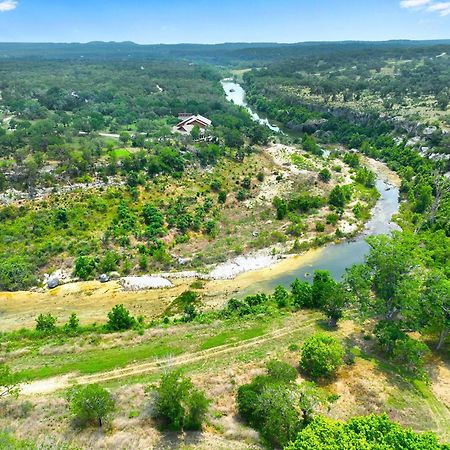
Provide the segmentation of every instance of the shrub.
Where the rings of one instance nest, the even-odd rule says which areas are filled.
[[[65,326],[66,330],[71,331],[77,331],[79,328],[79,320],[76,313],[72,313],[70,316],[68,321],[66,325]]]
[[[319,179],[324,182],[327,183],[331,180],[331,172],[327,169],[323,169],[323,170],[319,172]]]
[[[34,269],[32,265],[14,258],[13,259],[3,260],[0,266],[0,291],[14,291],[31,287],[37,283],[37,279],[33,273]]]
[[[321,222],[317,222],[315,226],[316,231],[319,232],[324,232],[325,230],[325,225]]]
[[[350,201],[351,197],[351,192],[347,186],[339,186],[339,185],[334,187],[330,193],[329,198],[329,204],[338,208],[342,208]]]
[[[115,402],[110,393],[106,390],[97,384],[94,384],[81,387],[75,387],[69,390],[66,396],[69,406],[70,411],[80,426],[85,426],[90,423],[96,423],[100,427],[102,427],[104,422],[115,409]]]
[[[152,417],[161,421],[163,426],[175,430],[200,430],[209,406],[209,401],[201,391],[195,389],[190,379],[182,376],[180,371],[172,371],[163,375],[157,387],[151,386],[147,388],[146,392],[150,394],[152,398]]]
[[[330,377],[335,374],[338,368],[343,364],[344,350],[341,344],[336,339],[331,336],[322,334],[317,334],[306,340],[302,347],[301,354],[300,367],[314,379]]]
[[[288,212],[288,207],[286,201],[285,201],[278,197],[273,198],[273,204],[275,207],[277,211],[277,219],[279,220],[283,220],[286,216]]]
[[[312,286],[307,282],[296,279],[291,285],[292,292],[294,305],[298,308],[307,307],[312,307]]]
[[[283,308],[287,306],[288,306],[290,299],[290,295],[288,291],[283,287],[278,285],[275,289],[273,296],[272,296],[276,303],[279,308]]]
[[[240,189],[237,193],[236,197],[238,201],[244,201],[247,197],[247,196],[246,192],[242,189]]]
[[[368,188],[372,188],[375,187],[376,181],[376,177],[374,173],[368,169],[364,167],[357,171],[355,179],[356,182]]]
[[[0,362],[0,399],[1,399],[7,396],[18,396],[19,390],[17,379],[15,375],[11,370],[9,366],[5,364]]]
[[[220,191],[218,195],[218,202],[221,204],[225,204],[227,199],[227,192],[225,191]]]
[[[104,257],[101,261],[99,265],[99,271],[102,273],[107,273],[112,272],[117,270],[120,257],[118,253],[113,251],[109,251],[107,252],[106,252]]]
[[[294,383],[297,376],[296,370],[288,364],[278,361],[270,361],[267,365],[267,375],[257,376],[248,384],[239,387],[236,399],[239,413],[244,420],[259,431],[264,438],[275,447],[282,447],[295,437],[303,425],[302,421],[303,407],[308,407],[308,411],[312,414],[313,410],[318,403],[313,401],[308,391]]]
[[[393,358],[403,369],[412,374],[421,378],[428,378],[424,369],[424,359],[432,353],[427,346],[423,343],[413,339],[408,336],[405,340],[401,340],[397,342],[393,351]]]
[[[221,181],[217,179],[215,179],[211,182],[211,186],[210,184],[212,190],[217,192],[221,190],[222,185]]]
[[[288,383],[296,380],[297,376],[297,372],[295,368],[289,364],[281,361],[276,360],[272,360],[267,363],[267,371],[269,376],[274,380],[284,383]]]
[[[339,216],[337,214],[333,213],[327,215],[326,219],[328,224],[332,225],[336,225],[339,219]]]
[[[343,159],[343,161],[351,167],[353,168],[357,168],[360,166],[360,162],[359,157],[357,154],[353,153],[346,153]]]
[[[122,331],[130,329],[137,323],[134,317],[130,315],[130,312],[121,304],[115,306],[108,314],[108,321],[106,325],[107,329],[111,331]]]
[[[37,331],[48,332],[55,330],[56,326],[56,318],[49,313],[50,314],[40,314],[36,319],[36,329]]]
[[[74,271],[74,276],[75,276],[83,280],[87,280],[93,278],[97,268],[97,259],[86,256],[81,256],[76,259]]]

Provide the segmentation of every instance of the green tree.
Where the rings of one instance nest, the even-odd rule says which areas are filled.
[[[74,272],[74,276],[75,276],[83,280],[88,280],[93,278],[97,269],[97,259],[87,256],[81,256],[76,259],[75,263]]]
[[[298,308],[307,307],[313,307],[313,301],[312,286],[308,282],[297,279],[291,284],[291,288],[293,297],[293,301],[294,305]]]
[[[115,401],[109,392],[97,384],[92,384],[82,387],[74,387],[67,392],[66,396],[69,406],[69,410],[76,420],[81,426],[85,426],[90,423],[96,423],[100,427],[102,427],[106,419],[111,415],[115,408]]]
[[[51,314],[43,314],[41,313],[36,319],[36,325],[35,327],[37,331],[47,332],[51,332],[55,330],[56,328],[56,318]]]
[[[163,233],[164,225],[164,218],[161,212],[152,204],[144,204],[142,211],[142,215],[145,223],[147,227],[146,231],[146,235],[150,238],[154,238]]]
[[[436,346],[436,350],[441,350],[450,332],[450,280],[442,273],[438,271],[434,271],[428,278],[425,283],[425,288],[422,293],[421,298],[420,313],[423,323],[423,329],[428,332],[438,335],[438,341]]]
[[[328,271],[319,270],[315,272],[312,290],[313,305],[323,311],[329,320],[330,327],[336,327],[338,320],[342,318],[344,309],[347,303],[347,296],[344,287],[333,279]]]
[[[255,377],[250,383],[239,387],[236,399],[239,413],[247,423],[257,429],[266,440],[275,447],[282,447],[295,437],[304,424],[304,417],[312,417],[316,409],[321,402],[318,390],[314,390],[311,384],[303,384],[299,386],[295,381],[297,377],[297,371],[291,366],[284,362],[273,360],[267,364],[267,374]]]
[[[16,375],[12,372],[9,366],[4,363],[0,363],[0,399],[9,396],[17,396],[20,390]]]
[[[290,295],[288,291],[283,287],[278,285],[275,289],[273,296],[272,296],[276,303],[279,308],[284,308],[289,305],[290,301]]]
[[[414,207],[415,212],[422,213],[426,212],[433,202],[433,197],[432,188],[430,185],[421,183],[417,186],[414,191],[415,202]]]
[[[383,316],[387,320],[397,320],[400,314],[407,316],[413,321],[417,320],[416,310],[417,312],[420,296],[420,286],[414,269],[420,265],[417,257],[413,251],[416,245],[415,238],[405,233],[394,233],[392,237],[382,236],[369,237],[367,240],[371,247],[370,251],[363,266],[351,268],[347,273],[346,282],[353,294],[359,309],[362,313],[371,317]],[[371,295],[372,291],[376,295]]]
[[[303,345],[301,351],[300,367],[314,379],[331,377],[335,374],[337,370],[343,363],[344,350],[341,344],[336,339],[331,336],[322,334],[317,334],[307,339]]]
[[[149,386],[145,391],[151,396],[152,402],[152,416],[156,419],[161,420],[164,426],[176,430],[200,430],[204,420],[209,406],[209,401],[200,390],[195,389],[190,379],[182,376],[180,371],[170,371],[162,376],[158,386]]]
[[[379,449],[402,450],[444,450],[447,446],[439,444],[436,435],[430,432],[419,434],[404,428],[389,420],[387,414],[353,418],[346,422],[341,422],[321,416],[316,417],[309,425],[302,429],[294,441],[287,446],[284,450],[340,450],[355,449],[375,450]]]
[[[347,204],[350,199],[349,193],[347,189],[344,189],[344,187],[338,185],[334,187],[330,193],[329,198],[329,204],[338,208],[342,208]]]
[[[240,131],[239,130],[231,129],[226,129],[224,133],[224,135],[225,145],[228,147],[237,149],[241,148],[244,144],[244,140]]]
[[[68,321],[66,325],[65,326],[66,330],[71,331],[75,331],[79,330],[80,326],[79,325],[79,320],[76,313],[72,313],[70,316]]]
[[[324,182],[327,183],[331,180],[331,172],[327,169],[325,168],[319,172],[319,179]]]
[[[124,131],[120,133],[119,138],[120,142],[124,145],[126,145],[130,142],[131,138],[130,134],[128,132]]]
[[[108,320],[106,326],[108,330],[113,331],[122,331],[127,330],[131,328],[136,324],[136,320],[124,306],[122,303],[118,305],[114,306],[112,310],[108,314]]]

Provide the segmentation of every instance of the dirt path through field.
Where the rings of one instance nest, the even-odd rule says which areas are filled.
[[[79,376],[75,373],[65,375],[36,381],[22,385],[21,390],[21,395],[28,395],[49,394],[59,390],[65,389],[75,384],[89,384],[102,382],[148,374],[168,368],[172,368],[209,359],[215,358],[230,352],[237,352],[263,344],[272,340],[278,339],[302,330],[313,327],[316,322],[318,317],[314,317],[296,327],[288,326],[268,333],[260,337],[254,338],[235,344],[228,344],[196,352],[150,362],[146,362],[130,365],[126,367],[92,375]]]

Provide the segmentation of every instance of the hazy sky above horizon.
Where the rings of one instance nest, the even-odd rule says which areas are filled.
[[[218,2],[213,0],[193,0],[189,2],[178,0],[0,0],[0,42],[85,42],[97,40],[108,41],[133,41],[139,43],[177,43],[181,42],[200,43],[235,42],[289,42],[335,40],[438,39],[450,39],[450,1],[429,0],[227,0]]]

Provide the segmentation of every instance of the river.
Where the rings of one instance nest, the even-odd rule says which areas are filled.
[[[270,123],[268,119],[262,117],[257,113],[250,108],[246,101],[246,94],[244,89],[239,84],[229,80],[225,78],[221,83],[226,95],[227,100],[234,103],[239,106],[244,107],[249,113],[254,121],[266,126],[270,129],[275,132],[281,132],[280,128]]]
[[[243,296],[262,291],[270,293],[278,284],[287,287],[297,278],[307,280],[312,280],[314,271],[320,269],[329,271],[335,279],[339,280],[352,265],[364,262],[365,257],[369,250],[369,246],[365,239],[370,235],[387,234],[400,228],[392,220],[393,215],[397,213],[399,208],[399,183],[394,181],[395,175],[385,165],[369,159],[368,164],[376,166],[372,168],[378,176],[376,184],[380,197],[373,211],[372,217],[366,225],[363,232],[355,238],[351,240],[328,245],[316,250],[311,250],[300,256],[291,260],[288,267],[282,272],[275,270],[272,277],[268,271],[266,276],[254,280],[250,287],[246,288],[239,294]],[[263,118],[249,107],[245,99],[245,91],[238,83],[223,79],[222,84],[228,100],[247,109],[255,121],[267,126],[274,131],[280,131],[278,127],[272,125],[267,118]]]

